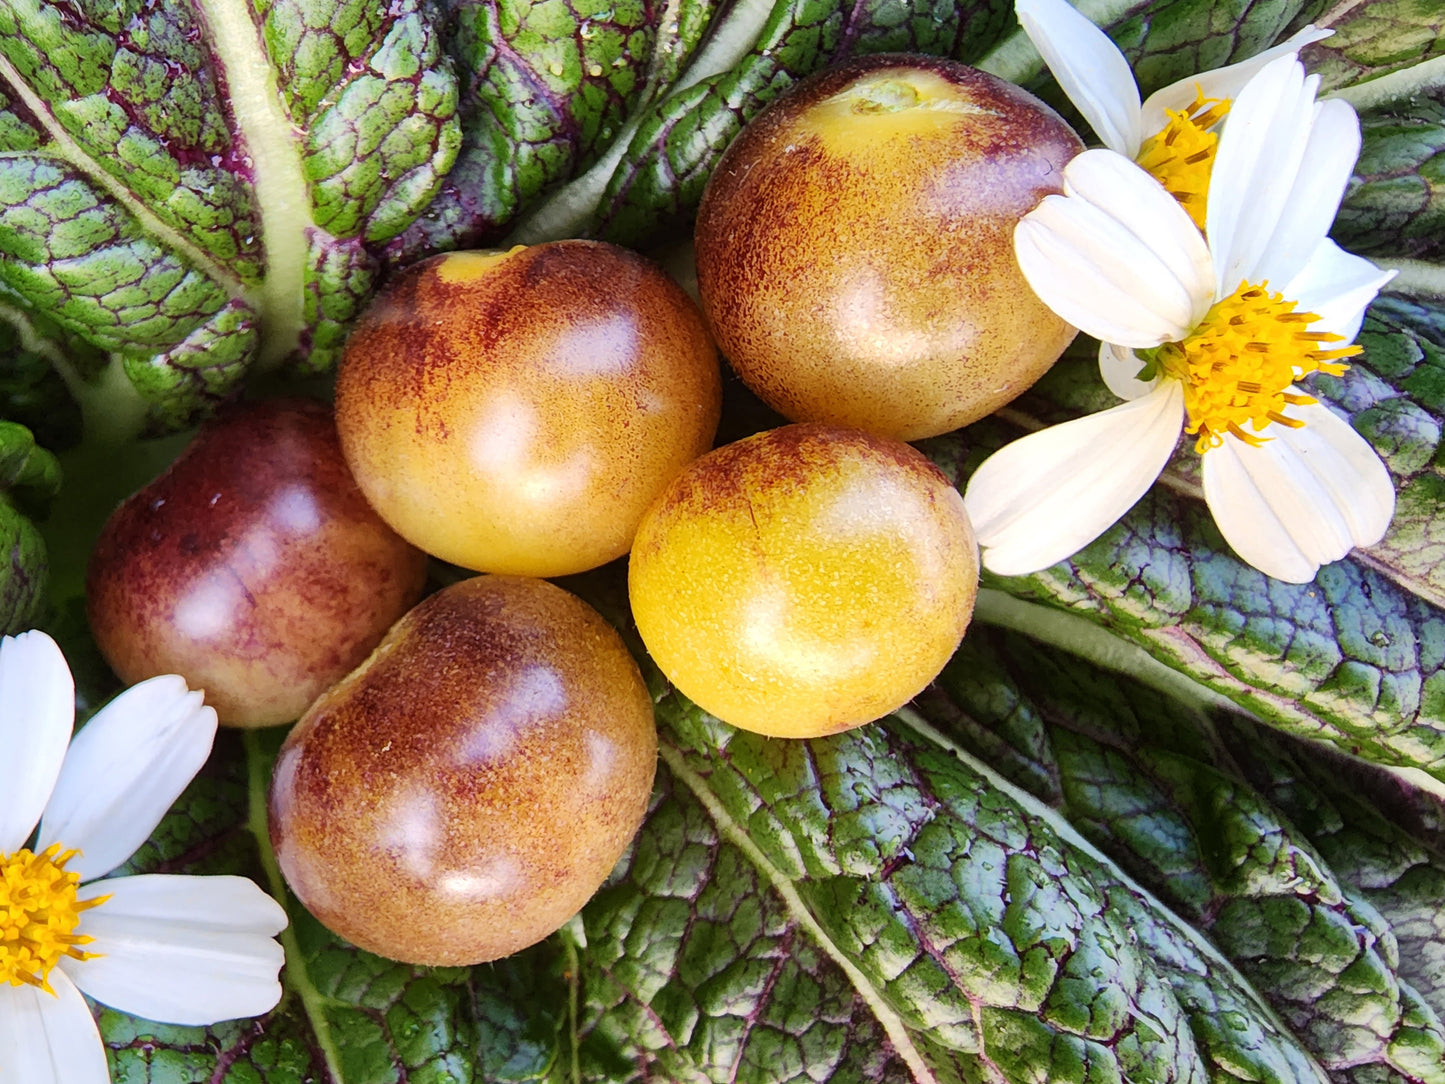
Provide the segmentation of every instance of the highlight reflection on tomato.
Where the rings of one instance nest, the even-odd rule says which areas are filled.
[[[695,305],[661,270],[633,252],[597,242],[568,241],[492,253],[460,252],[427,260],[395,278],[358,323],[340,364],[336,396],[337,422],[348,461],[368,499],[399,532],[432,555],[475,570],[543,576],[580,572],[627,553],[637,522],[652,499],[682,467],[710,446],[721,408],[717,357]]]
[[[1030,93],[971,67],[941,58],[860,56],[818,73],[772,101],[729,146],[710,179],[699,209],[696,230],[697,273],[704,309],[718,345],[745,383],[790,420],[853,426],[906,441],[943,433],[983,417],[1017,396],[1049,369],[1075,332],[1038,299],[1021,273],[1011,245],[1014,225],[1047,194],[1060,191],[1061,168],[1084,146],[1059,116]]]
[[[548,935],[579,909],[605,878],[642,822],[658,756],[651,700],[635,663],[615,630],[581,600],[544,580],[486,575],[459,582],[427,598],[398,623],[368,661],[318,700],[288,737],[276,764],[269,802],[271,836],[284,877],[309,911],[335,932],[364,948],[397,960],[436,965],[472,964],[508,955]]]
[[[423,591],[426,556],[399,537],[370,508],[345,467],[328,405],[316,401],[274,399],[232,408],[207,425],[165,473],[121,505],[107,522],[90,558],[87,587],[89,622],[99,648],[119,677],[129,684],[160,674],[180,673],[193,688],[202,688],[224,724],[259,727],[293,721],[324,690],[356,666]]]
[[[698,705],[734,726],[774,736],[810,738],[864,724],[902,705],[933,679],[956,648],[971,617],[979,574],[976,544],[959,493],[933,464],[906,444],[852,430],[804,423],[764,432],[715,450],[692,464],[661,496],[640,525],[628,568],[632,614],[647,649],[669,680]]]

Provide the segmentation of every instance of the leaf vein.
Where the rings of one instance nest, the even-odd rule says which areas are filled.
[[[886,1001],[882,994],[832,940],[804,901],[790,878],[770,862],[745,831],[728,813],[700,776],[689,767],[676,749],[664,745],[659,748],[660,756],[674,776],[688,787],[713,820],[721,836],[737,847],[766,879],[797,923],[839,967],[873,1013],[900,1057],[920,1084],[937,1084],[937,1078],[925,1062],[901,1017]]]

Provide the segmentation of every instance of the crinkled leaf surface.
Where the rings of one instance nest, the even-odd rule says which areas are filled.
[[[1320,74],[1324,88],[1330,89],[1368,81],[1393,72],[1402,71],[1445,54],[1442,33],[1445,29],[1445,12],[1429,0],[1373,0],[1369,3],[1330,6],[1329,16],[1321,21],[1336,31],[1332,37],[1309,47],[1304,57],[1311,70]]]
[[[1445,87],[1433,87],[1368,112],[1362,119],[1364,145],[1352,183],[1332,233],[1339,243],[1362,254],[1439,258],[1445,245]]]
[[[1433,916],[1423,945],[1410,938],[1421,904],[1434,916],[1445,875],[1445,855],[1418,840],[1369,800],[1387,797],[1386,776],[1354,773],[1342,759],[1269,730],[1237,712],[1191,706],[1069,656],[1041,650],[1021,636],[988,629],[972,634],[923,704],[958,741],[1061,811],[1101,848],[1210,936],[1310,1046],[1337,1080],[1445,1080],[1445,1035]],[[1362,851],[1373,858],[1367,874],[1353,857]]]
[[[61,486],[61,474],[57,459],[47,450],[37,445],[29,429],[13,421],[0,421],[0,552],[5,562],[0,567],[0,632],[13,633],[34,626],[45,605],[49,574],[49,561],[46,543],[34,520],[43,514]]]
[[[644,827],[600,892],[574,921],[543,944],[495,965],[431,970],[390,963],[340,943],[290,900],[285,1001],[265,1019],[204,1029],[162,1027],[98,1009],[116,1081],[863,1081],[1438,1081],[1441,1055],[1439,892],[1445,853],[1419,821],[1444,809],[1376,769],[1316,762],[1317,750],[1275,735],[1244,716],[1124,680],[1018,636],[980,628],[918,707],[849,734],[801,743],[737,733],[685,701],[652,672],[661,739],[659,778]],[[264,792],[280,733],[223,734],[210,765],[123,871],[243,872],[282,893],[265,839]],[[607,612],[618,613],[620,568],[576,584]]]
[[[1360,339],[1366,351],[1343,377],[1318,379],[1312,388],[1376,445],[1394,477],[1401,501],[1396,518],[1382,544],[1322,568],[1312,584],[1292,585],[1272,580],[1237,559],[1221,539],[1199,495],[1193,451],[1183,447],[1167,476],[1119,522],[1069,560],[1033,576],[989,580],[1014,595],[1082,613],[1158,658],[1293,733],[1331,740],[1350,752],[1383,763],[1418,767],[1445,778],[1445,615],[1435,534],[1441,515],[1441,404],[1430,383],[1441,356],[1442,303],[1387,295],[1373,307]],[[987,423],[932,445],[944,465],[965,474],[984,452],[1019,432],[1111,401],[1090,360],[1061,362],[1031,393]]]
[[[910,709],[853,733],[811,742],[765,741],[712,720],[652,676],[663,749],[658,781],[644,829],[582,915],[541,945],[492,966],[428,970],[385,962],[338,941],[288,898],[286,999],[262,1020],[167,1028],[97,1008],[115,1081],[189,1084],[553,1081],[1325,1081],[1418,1084],[1440,1080],[1445,999],[1445,806],[1417,784],[1320,747],[1445,775],[1445,581],[1441,569],[1445,290],[1438,270],[1439,16],[1428,3],[1083,2],[1135,64],[1144,89],[1250,55],[1313,18],[1340,30],[1309,57],[1365,118],[1366,149],[1336,236],[1403,271],[1369,315],[1358,365],[1314,388],[1378,447],[1401,491],[1391,535],[1298,588],[1269,582],[1231,556],[1204,510],[1188,454],[1122,523],[1071,561],[1033,577],[989,580],[974,632],[935,688]],[[286,0],[95,4],[0,0],[0,358],[5,417],[81,411],[88,433],[181,426],[267,363],[320,372],[331,366],[351,320],[389,267],[434,251],[522,236],[592,233],[637,243],[669,237],[691,214],[713,162],[744,121],[795,80],[841,56],[906,47],[957,56],[1052,94],[1005,3],[913,0],[647,3]],[[210,764],[126,869],[244,873],[285,898],[265,841],[264,789],[280,734],[223,735]],[[89,447],[46,528],[60,583],[48,618],[75,666],[82,715],[110,692],[75,599],[95,516],[133,470]],[[962,483],[981,455],[1021,431],[1110,403],[1089,362],[1075,356],[1007,412],[925,448]],[[616,568],[577,585],[628,631]],[[30,494],[49,470],[0,453]]]
[[[368,247],[389,240],[415,220],[454,162],[460,141],[457,76],[443,45],[440,14],[423,0],[392,4],[299,0],[251,5],[242,0],[168,4],[69,5],[10,0],[0,6],[0,305],[68,360],[71,341],[126,377],[98,388],[81,380],[75,389],[102,418],[140,411],[153,427],[176,428],[235,390],[257,357],[323,368],[333,360],[340,336],[371,288],[379,263]]]

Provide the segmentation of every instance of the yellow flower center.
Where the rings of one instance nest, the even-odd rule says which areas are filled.
[[[1188,338],[1146,353],[1166,374],[1183,382],[1188,420],[1185,432],[1198,435],[1196,450],[1202,453],[1220,444],[1226,432],[1254,446],[1264,442],[1255,434],[1273,422],[1296,429],[1305,423],[1284,413],[1286,406],[1312,404],[1313,398],[1288,391],[1292,383],[1315,370],[1339,376],[1347,367],[1338,360],[1361,353],[1358,344],[1333,349],[1324,345],[1344,341],[1340,335],[1308,328],[1320,319],[1316,314],[1294,312],[1297,303],[1270,292],[1265,282],[1255,286],[1244,282],[1234,294],[1216,303]],[[1240,427],[1252,422],[1254,434]]]
[[[0,854],[0,980],[13,986],[30,985],[54,994],[47,977],[63,956],[83,961],[95,956],[78,948],[93,941],[91,937],[74,934],[82,912],[103,903],[109,896],[85,901],[76,900],[80,876],[63,868],[79,852],[72,850],[61,854],[57,843],[38,854],[24,848],[12,854]]]
[[[1227,114],[1231,104],[1228,99],[1205,99],[1201,89],[1192,104],[1182,111],[1166,110],[1169,120],[1164,129],[1145,141],[1137,159],[1138,164],[1157,179],[1181,204],[1200,230],[1204,229],[1210,176],[1219,138],[1211,129]]]

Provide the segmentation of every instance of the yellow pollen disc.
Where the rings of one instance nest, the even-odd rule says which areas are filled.
[[[77,901],[78,874],[64,870],[65,864],[79,852],[72,850],[61,854],[57,843],[38,854],[24,848],[12,854],[0,854],[0,981],[15,986],[30,985],[54,994],[47,977],[63,956],[83,961],[94,957],[78,947],[92,942],[93,938],[74,934],[82,912],[100,904],[109,896],[87,901]]]
[[[1244,284],[1233,295],[1216,303],[1188,339],[1159,347],[1153,356],[1165,373],[1183,382],[1188,422],[1185,432],[1198,435],[1195,449],[1201,453],[1220,444],[1226,432],[1257,446],[1262,438],[1241,428],[1248,421],[1257,433],[1273,422],[1296,429],[1305,423],[1284,413],[1287,406],[1314,403],[1315,399],[1286,390],[1297,380],[1315,371],[1338,375],[1348,367],[1339,360],[1360,353],[1360,346],[1330,347],[1344,339],[1335,333],[1308,330],[1319,318],[1316,314],[1295,312],[1296,303],[1268,291],[1267,284]]]
[[[1228,99],[1205,99],[1201,89],[1191,104],[1182,111],[1166,110],[1169,120],[1164,129],[1144,141],[1137,160],[1138,164],[1157,179],[1181,204],[1200,230],[1204,229],[1209,181],[1218,141],[1217,135],[1211,130],[1227,113],[1231,104]]]

